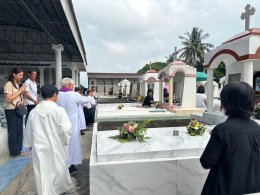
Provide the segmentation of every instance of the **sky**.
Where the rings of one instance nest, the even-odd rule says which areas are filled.
[[[205,33],[209,33],[210,37],[207,41],[217,46],[234,35],[244,31],[244,22],[240,18],[245,6],[248,3],[255,7],[256,11],[255,15],[251,17],[251,27],[260,27],[260,0],[157,0],[73,0],[74,7],[82,36],[86,52],[88,64],[88,72],[107,72],[130,73],[136,72],[149,62],[161,61],[165,61],[167,56],[174,51],[174,47],[181,48],[179,36],[191,30],[195,26],[201,28]]]

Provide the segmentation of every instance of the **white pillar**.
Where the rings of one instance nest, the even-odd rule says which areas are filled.
[[[44,67],[39,67],[40,75],[40,86],[43,86],[44,84]]]
[[[207,107],[208,112],[213,112],[213,73],[214,69],[210,68],[208,69],[207,70]]]
[[[162,94],[163,88],[163,84],[161,79],[159,79],[159,102],[161,102],[162,104],[163,100],[163,92]]]
[[[52,72],[52,68],[50,68],[48,69],[49,75],[49,84],[53,84],[53,77]]]
[[[144,88],[145,92],[144,90],[144,96],[148,95],[147,94],[148,89],[148,85],[147,81],[144,81]]]
[[[71,68],[72,74],[72,79],[74,82],[76,86],[76,81],[75,68],[73,67]]]
[[[62,60],[61,53],[64,49],[64,47],[60,44],[54,45],[53,43],[52,48],[52,50],[53,48],[55,52],[55,56],[56,72],[55,70],[56,76],[55,74],[56,78],[56,85],[59,89],[61,87],[62,75]]]
[[[172,106],[173,106],[173,77],[170,77],[169,80],[169,105]]]
[[[80,86],[80,72],[78,70],[78,86]]]
[[[76,69],[75,70],[75,81],[74,81],[76,86],[78,87],[78,73]]]
[[[241,80],[247,83],[251,86],[253,87],[253,61],[245,61],[243,65],[243,80]]]

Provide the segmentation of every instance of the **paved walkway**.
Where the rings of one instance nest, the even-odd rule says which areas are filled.
[[[72,175],[72,179],[76,186],[72,193],[70,194],[77,195],[89,195],[89,162],[91,146],[92,134],[93,127],[89,127],[87,131],[85,131],[85,135],[81,136],[83,156],[83,164],[79,166],[78,167],[78,173]],[[28,178],[24,185],[18,190],[17,195],[37,195],[35,188],[35,184],[33,172],[31,173],[30,173]]]

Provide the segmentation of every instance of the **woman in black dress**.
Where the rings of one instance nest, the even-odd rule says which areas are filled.
[[[209,141],[200,159],[202,166],[206,169],[210,169],[210,171],[201,194],[206,195],[236,195],[260,192],[260,126],[254,121],[251,118],[254,112],[255,104],[255,93],[251,86],[243,82],[237,82],[226,85],[221,92],[221,105],[228,118],[225,122],[216,126],[213,130]]]
[[[147,96],[146,96],[142,105],[144,107],[151,107],[151,106],[154,102],[153,94],[153,90],[152,89],[148,89],[147,94]]]

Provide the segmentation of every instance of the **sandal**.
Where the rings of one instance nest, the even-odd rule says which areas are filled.
[[[19,156],[20,157],[25,157],[26,155],[27,154],[23,151],[22,150]]]

